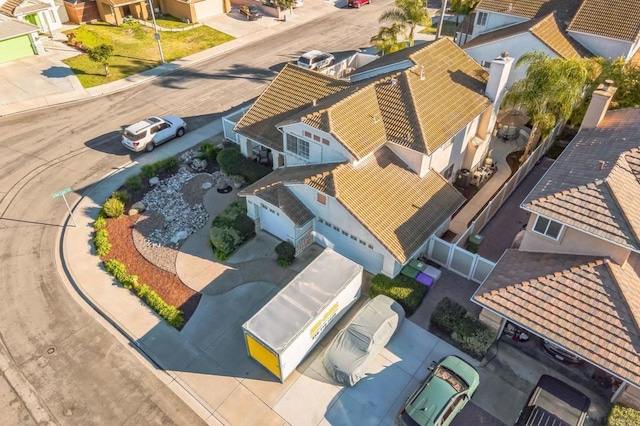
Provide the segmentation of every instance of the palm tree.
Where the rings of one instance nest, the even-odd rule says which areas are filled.
[[[455,14],[455,22],[456,24],[454,32],[454,38],[459,24],[459,17],[469,15],[476,7],[480,0],[451,0],[451,6],[450,11]],[[458,41],[458,45],[463,44],[461,43],[462,36]]]
[[[382,55],[394,52],[400,50],[406,46],[405,40],[406,38],[406,34],[404,26],[399,23],[394,23],[389,27],[381,27],[378,34],[372,37],[370,41],[375,48],[377,53],[381,51]]]
[[[530,117],[533,127],[520,162],[524,162],[534,148],[539,136],[547,133],[561,120],[567,120],[571,115],[573,110],[584,97],[586,85],[595,78],[597,68],[592,60],[552,58],[540,51],[534,51],[525,54],[518,59],[516,67],[528,64],[525,78],[514,83],[505,96],[504,106],[515,106],[523,110]]]
[[[408,29],[408,34],[407,39],[412,47],[414,43],[414,33],[417,25],[428,25],[430,22],[430,18],[424,5],[423,0],[396,0],[396,7],[383,12],[379,19],[379,23],[387,23],[385,22],[397,23]]]

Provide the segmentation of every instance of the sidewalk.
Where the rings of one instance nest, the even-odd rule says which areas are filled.
[[[346,0],[327,1],[321,0],[307,0],[304,7],[294,10],[294,14],[285,21],[266,16],[259,21],[244,21],[234,16],[235,11],[203,20],[203,24],[236,37],[231,41],[129,77],[118,81],[86,89],[82,87],[69,68],[61,60],[65,58],[76,55],[77,51],[68,47],[60,39],[47,42],[47,54],[31,57],[0,65],[0,91],[3,95],[0,101],[0,117],[17,113],[49,107],[55,105],[80,101],[89,98],[114,93],[151,80],[183,68],[187,68],[245,45],[260,41],[271,36],[338,11],[341,4],[346,4]],[[20,80],[15,79],[19,74]]]

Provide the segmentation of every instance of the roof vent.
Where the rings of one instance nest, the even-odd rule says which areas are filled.
[[[509,53],[507,51],[503,51],[500,56],[502,59],[506,59],[508,57]]]
[[[421,66],[420,76],[420,80],[424,80],[425,79],[424,70],[424,65]]]
[[[372,115],[373,121],[374,123],[378,123],[380,121],[379,117],[377,113],[375,113]]]
[[[600,160],[599,163],[599,169],[602,170],[603,170],[606,163],[604,160]]]
[[[314,107],[317,106],[317,99],[313,99],[312,102],[312,104]]]
[[[398,82],[397,78],[393,77],[395,78],[391,78],[390,83],[392,86],[396,86]]]

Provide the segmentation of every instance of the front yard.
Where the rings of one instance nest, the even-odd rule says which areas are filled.
[[[67,36],[81,43],[88,48],[95,47],[101,44],[113,45],[114,51],[109,63],[110,76],[104,76],[104,67],[100,64],[89,60],[88,56],[84,54],[64,60],[77,76],[83,87],[87,88],[119,80],[157,66],[160,62],[160,57],[153,29],[134,23],[119,27],[103,23],[85,24],[72,31],[66,32]],[[177,32],[160,32],[162,48],[166,63],[233,40],[232,36],[226,34],[205,26],[202,26],[185,31]]]

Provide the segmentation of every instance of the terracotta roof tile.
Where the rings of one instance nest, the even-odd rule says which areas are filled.
[[[238,122],[234,130],[277,151],[283,151],[282,133],[276,127],[277,123],[287,119],[311,105],[314,100],[322,99],[334,93],[347,89],[350,85],[343,81],[332,78],[320,73],[292,65],[287,64]]]
[[[620,266],[605,259],[581,256],[523,252],[516,250],[507,250],[493,271],[473,296],[474,301],[541,336],[560,344],[578,355],[639,386],[640,382],[640,337],[636,321],[640,312],[640,298],[636,289],[640,287],[640,279],[635,271],[627,264]],[[541,276],[532,279],[537,273]],[[528,285],[524,285],[525,280],[529,281]]]
[[[14,10],[24,1],[22,0],[5,0],[0,6],[0,13],[10,17],[14,17]]]
[[[582,4],[569,25],[568,30],[578,32],[598,35],[611,38],[634,42],[640,37],[640,0],[584,0]]]
[[[357,165],[347,164],[327,164],[315,166],[284,168],[279,169],[242,191],[240,195],[258,195],[280,184],[304,183],[338,200],[400,263],[404,263],[436,229],[464,203],[464,197],[447,181],[434,171],[430,171],[425,177],[421,178],[414,173],[387,147],[382,147]]]
[[[496,12],[528,18],[536,18],[547,15],[555,10],[561,21],[569,21],[574,15],[583,0],[481,0],[475,10],[484,10]]]
[[[560,222],[624,246],[635,249],[640,249],[640,150],[640,109],[624,109],[608,112],[597,129],[581,130],[532,191],[523,204],[523,208],[534,213],[541,214]]]

